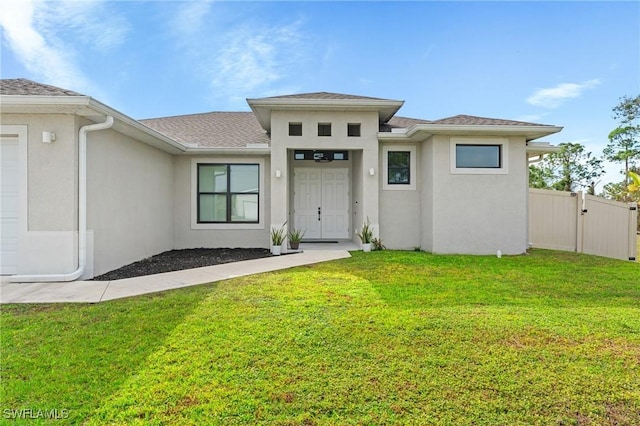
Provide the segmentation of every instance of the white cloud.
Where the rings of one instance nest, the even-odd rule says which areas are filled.
[[[124,39],[127,28],[125,22],[106,10],[101,2],[12,0],[3,0],[0,4],[0,26],[7,44],[19,62],[33,75],[44,82],[79,91],[91,90],[91,84],[79,65],[79,45],[89,46],[93,49],[106,49],[120,44]]]
[[[515,118],[514,120],[518,121],[534,123],[539,121],[543,119],[544,117],[548,115],[549,114],[545,112],[545,113],[523,115]]]
[[[252,96],[260,96],[264,93],[274,91],[274,84],[300,69],[301,63],[305,62],[302,45],[302,36],[299,30],[300,22],[286,26],[270,28],[244,28],[231,33],[223,42],[224,46],[208,64],[208,72],[212,87],[219,95],[232,96],[240,94]]]
[[[191,35],[197,33],[202,27],[202,25],[206,16],[211,10],[212,0],[202,0],[200,1],[196,1],[180,2],[178,11],[172,21],[172,28],[180,34],[185,35]]]
[[[561,83],[554,87],[550,88],[539,89],[531,96],[527,99],[527,103],[537,106],[543,107],[549,109],[553,109],[557,108],[565,102],[566,100],[580,97],[585,90],[592,89],[600,84],[600,79],[593,79],[580,83]]]

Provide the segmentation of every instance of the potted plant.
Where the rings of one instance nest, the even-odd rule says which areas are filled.
[[[281,255],[282,244],[284,240],[285,234],[285,228],[286,222],[279,228],[272,227],[271,232],[271,237],[272,247],[271,251],[273,255]]]
[[[365,252],[371,252],[371,245],[373,234],[373,230],[370,224],[368,217],[367,216],[367,220],[363,224],[362,230],[356,234],[361,239],[362,245],[362,250]]]
[[[299,246],[300,243],[303,238],[306,231],[305,230],[293,228],[288,234],[289,243],[292,250],[298,250]]]

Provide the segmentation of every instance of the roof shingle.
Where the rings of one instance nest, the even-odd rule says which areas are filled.
[[[458,115],[454,116],[432,121],[429,123],[434,124],[457,125],[505,125],[528,126],[546,126],[543,124],[531,123],[527,122],[511,120],[490,118],[466,115]]]
[[[334,93],[328,92],[312,92],[314,93],[309,93],[286,95],[263,98],[264,99],[298,99],[321,100],[371,100],[388,101],[388,99],[361,96],[345,94]]]
[[[188,145],[196,144],[199,148],[242,147],[256,143],[269,144],[270,139],[260,125],[252,112],[212,112],[207,113],[139,120],[143,124],[181,143]]]
[[[69,90],[53,86],[35,82],[27,79],[20,78],[18,79],[0,79],[0,94],[5,95],[20,95],[43,96],[85,96],[76,92]]]

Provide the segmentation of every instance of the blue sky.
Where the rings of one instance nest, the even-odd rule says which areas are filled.
[[[615,123],[611,110],[621,96],[640,94],[640,1],[612,2],[456,2],[361,2],[69,1],[3,0],[0,4],[0,23],[2,27],[1,78],[22,77],[71,89],[93,97],[136,119],[212,111],[248,110],[245,98],[323,91],[405,100],[399,115],[415,118],[434,119],[463,114],[522,120],[564,126],[563,133],[544,139],[554,143],[579,142],[599,156]],[[605,181],[619,180],[618,166],[610,166]]]

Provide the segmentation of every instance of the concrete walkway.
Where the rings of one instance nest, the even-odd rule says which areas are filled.
[[[223,280],[231,278],[279,270],[310,264],[350,257],[347,250],[306,250],[300,253],[265,258],[172,272],[112,281],[78,281],[63,283],[8,283],[4,278],[0,284],[0,303],[67,303],[72,302],[93,303],[151,293]]]

